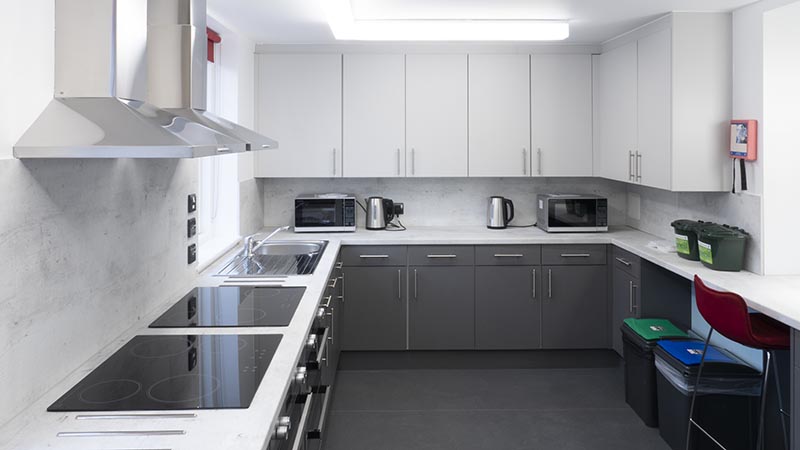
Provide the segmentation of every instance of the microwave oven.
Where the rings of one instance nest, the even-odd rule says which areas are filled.
[[[295,199],[294,218],[294,232],[356,232],[356,199],[354,195],[348,194],[302,194]]]
[[[607,198],[591,195],[561,194],[537,195],[537,226],[547,232],[601,232],[608,231],[608,202]]]

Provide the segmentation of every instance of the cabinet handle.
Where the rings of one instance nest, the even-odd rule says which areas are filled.
[[[457,255],[453,254],[430,254],[426,256],[428,257],[426,258],[439,259],[448,259],[457,258]]]
[[[389,258],[389,255],[379,255],[375,254],[375,255],[370,254],[366,254],[364,255],[359,255],[359,258],[366,259],[384,259]]]
[[[632,305],[632,313],[634,310],[638,311],[639,305],[636,303],[635,298],[635,293],[638,288],[638,286],[637,285],[632,283],[631,287],[632,291],[631,295],[632,299],[631,301]]]
[[[541,148],[537,148],[537,161],[538,169],[537,171],[538,175],[542,175],[542,153]]]
[[[523,175],[527,175],[527,152],[526,148],[522,148],[523,171]]]
[[[329,284],[328,283],[328,288],[335,288],[338,282],[339,277],[334,277],[336,278],[331,278]]]
[[[583,253],[581,254],[561,254],[560,256],[564,258],[582,258],[589,257],[592,255],[587,253]]]
[[[633,313],[633,286],[634,286],[632,281],[629,281],[629,313]]]
[[[550,269],[548,269],[548,298],[552,299],[552,270]]]
[[[535,299],[536,299],[536,269],[532,269],[532,298]]]
[[[417,269],[414,269],[414,298],[417,299],[418,295],[418,290],[417,273]]]
[[[628,267],[632,266],[630,265],[632,264],[628,261],[622,258],[616,257],[615,259],[619,262],[623,264]]]
[[[336,148],[333,148],[332,152],[333,158],[332,156],[333,168],[333,175],[335,176],[337,171],[336,158]]]
[[[629,159],[628,163],[629,167],[629,178],[630,182],[635,180],[633,164],[634,164],[634,153],[631,151],[629,151]]]
[[[222,147],[218,147],[217,150],[218,153],[223,153],[230,152],[230,148],[226,146],[220,146]]]
[[[636,153],[636,181],[641,182],[642,177],[641,174],[641,166],[642,156],[641,154],[638,150]]]
[[[328,308],[330,307],[330,303],[332,300],[332,295],[322,298],[327,301],[322,305],[324,308]]]
[[[330,317],[330,334],[328,338],[329,342],[333,343],[334,341],[335,322],[334,313],[335,312],[333,307],[331,307],[329,312],[326,315]]]
[[[401,273],[401,269],[398,269],[398,300],[401,300],[402,298],[402,288]]]
[[[494,254],[494,257],[499,258],[520,258],[525,256],[522,254]]]
[[[397,156],[397,176],[400,176],[401,174],[401,164],[400,149],[398,148],[396,152]]]
[[[342,269],[343,265],[343,263],[342,261],[338,261],[335,266],[335,269]]]
[[[343,305],[345,301],[345,274],[343,270],[341,273],[342,286],[341,290],[342,294],[339,298],[341,299]]]
[[[412,176],[415,175],[415,150],[416,149],[412,148]]]

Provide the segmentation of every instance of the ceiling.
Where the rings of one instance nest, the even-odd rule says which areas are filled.
[[[570,37],[564,42],[588,44],[600,43],[652,20],[670,11],[730,11],[757,0],[350,0],[354,16],[357,19],[568,19],[571,26]],[[335,43],[320,3],[327,0],[207,0],[210,14],[240,31],[258,43]]]

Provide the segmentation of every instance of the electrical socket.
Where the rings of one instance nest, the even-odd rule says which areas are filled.
[[[192,213],[196,211],[197,207],[197,203],[196,194],[189,194],[188,197],[188,213]]]
[[[394,203],[394,210],[393,212],[395,216],[398,216],[404,214],[404,203]]]
[[[187,253],[187,264],[191,265],[192,264],[196,261],[197,257],[197,246],[196,244],[192,244],[188,246]]]
[[[196,218],[189,218],[187,222],[187,238],[191,238],[197,234],[197,229]]]

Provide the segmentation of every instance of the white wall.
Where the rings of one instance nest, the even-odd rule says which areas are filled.
[[[800,1],[764,13],[764,117],[766,125],[764,135],[764,202],[763,215],[765,234],[765,273],[772,275],[800,275],[800,262],[796,235],[798,212],[790,205],[795,204],[798,190],[795,183],[800,162],[800,152],[798,148],[798,107],[800,101],[800,28]]]

